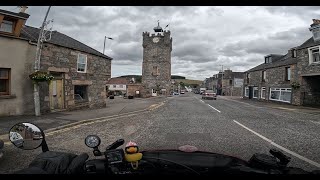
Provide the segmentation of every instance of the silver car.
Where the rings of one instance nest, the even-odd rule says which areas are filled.
[[[23,138],[19,133],[15,132],[10,132],[10,140],[15,146],[19,148],[19,147],[23,147],[24,140]]]

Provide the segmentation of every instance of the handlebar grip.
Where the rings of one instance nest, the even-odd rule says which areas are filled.
[[[105,150],[110,150],[115,149],[124,144],[125,140],[124,142],[124,139],[119,139],[113,143],[105,148],[107,149]]]

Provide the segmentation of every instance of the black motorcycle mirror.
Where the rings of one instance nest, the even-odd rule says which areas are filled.
[[[10,129],[9,134],[9,138],[12,144],[21,149],[26,150],[32,150],[42,146],[42,151],[44,152],[49,151],[47,144],[45,140],[45,135],[42,129],[37,126],[31,123],[17,123]]]

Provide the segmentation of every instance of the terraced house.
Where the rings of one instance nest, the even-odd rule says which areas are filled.
[[[111,58],[84,44],[60,32],[53,31],[51,35],[51,39],[43,43],[42,47],[41,56],[40,70],[54,76],[54,79],[49,83],[43,82],[39,84],[40,88],[40,101],[41,111],[45,112],[74,109],[81,107],[102,107],[106,106],[106,82],[111,76]],[[18,13],[0,10],[0,115],[13,115],[34,114],[33,85],[29,75],[34,72],[36,47],[36,43],[41,29],[25,25],[29,15],[23,11]]]
[[[314,35],[299,46],[289,49],[287,55],[282,55],[272,54],[265,56],[264,63],[261,64],[245,72],[245,80],[243,94],[244,98],[254,99],[258,100],[275,101],[297,105],[320,106],[320,62],[319,58],[320,40],[320,20],[313,19],[313,23],[309,29],[312,33]]]

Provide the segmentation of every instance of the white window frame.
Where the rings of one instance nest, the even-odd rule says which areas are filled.
[[[261,93],[260,97],[261,99],[265,99],[265,96],[264,97],[262,92],[265,91],[265,95],[266,95],[266,88],[265,87],[261,87]]]
[[[267,78],[266,70],[265,70],[263,71],[262,72],[262,82],[266,82],[266,76]]]
[[[281,100],[281,92],[288,92],[292,93],[292,89],[290,88],[270,88],[269,91],[270,89],[269,94],[269,100],[282,102],[291,103],[291,100],[292,100],[292,96],[290,99],[291,99],[290,101],[285,101]],[[272,99],[271,96],[272,91],[279,91],[279,99]]]
[[[253,99],[254,97],[255,99],[259,97],[259,92],[258,87],[253,87]],[[254,91],[255,93],[255,89],[258,93],[256,97],[254,95],[255,94]]]
[[[291,67],[285,67],[285,77],[286,79],[285,79],[286,81],[290,81],[291,80]],[[290,71],[290,73],[288,73]],[[288,71],[288,70],[290,70]]]
[[[309,65],[312,64],[320,64],[320,61],[316,62],[313,61],[313,59],[312,50],[318,48],[319,50],[319,55],[320,53],[320,46],[316,46],[308,48],[309,61]]]
[[[249,97],[249,87],[245,87],[245,93],[244,92],[245,97]],[[248,90],[248,94],[246,93],[247,91],[246,90]]]
[[[297,53],[296,49],[291,50],[293,51],[293,58],[296,58],[297,57]]]
[[[87,71],[87,55],[85,54],[78,53],[77,64],[77,72],[80,73],[86,73]],[[84,63],[79,63],[79,60],[80,56],[84,56],[85,58],[85,66],[84,71],[80,71],[78,70],[78,66],[79,64],[83,64]]]

